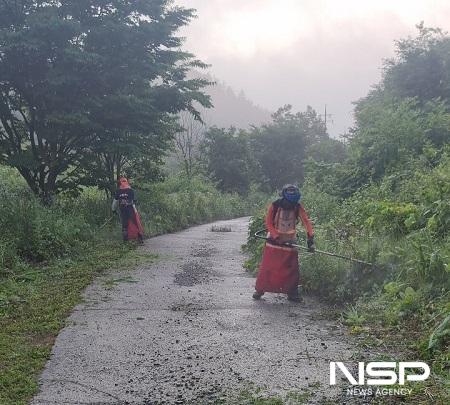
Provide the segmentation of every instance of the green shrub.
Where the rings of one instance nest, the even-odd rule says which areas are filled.
[[[300,253],[300,275],[304,290],[315,294],[332,303],[350,303],[342,318],[356,330],[364,330],[363,325],[378,325],[398,331],[406,324],[421,336],[415,343],[423,358],[433,359],[433,366],[438,373],[449,373],[445,367],[449,354],[448,317],[450,313],[449,295],[450,291],[450,166],[449,153],[444,150],[431,153],[433,159],[422,156],[396,172],[391,172],[378,183],[372,183],[360,188],[348,198],[340,200],[322,191],[323,187],[316,187],[308,178],[302,190],[304,205],[314,222],[317,249],[359,258],[372,263],[372,267],[353,264],[343,260],[317,254]],[[250,271],[256,274],[260,261],[264,242],[253,238],[254,231],[264,228],[265,209],[255,211],[249,229],[249,237],[244,249],[250,255],[245,266]],[[305,245],[304,231],[299,231],[299,243]]]
[[[152,235],[175,231],[193,225],[216,220],[248,215],[254,206],[253,201],[259,202],[255,196],[259,192],[255,190],[246,198],[234,193],[223,193],[217,190],[211,181],[202,177],[187,178],[183,176],[174,176],[162,182],[143,186],[141,190],[137,190],[138,206],[147,234]]]
[[[45,207],[32,195],[25,190],[12,191],[0,188],[0,226],[4,231],[0,237],[0,261],[3,265],[2,268],[11,268],[22,260],[34,262],[40,262],[71,253],[77,250],[82,243],[92,239],[92,232],[88,224],[81,215],[71,212],[67,212],[57,205],[51,207]]]
[[[0,264],[2,269],[11,269],[23,262],[40,263],[59,257],[76,253],[86,243],[93,243],[96,237],[103,237],[102,228],[110,223],[114,229],[119,228],[117,217],[112,216],[109,200],[104,193],[93,188],[86,188],[76,199],[60,194],[51,207],[44,206],[28,189],[24,183],[17,180],[18,175],[14,171],[0,167],[8,178],[0,187],[0,226],[4,231],[0,236]],[[253,187],[248,200],[236,194],[228,194],[219,192],[211,181],[201,177],[187,178],[182,176],[170,177],[164,182],[137,187],[138,206],[148,236],[175,231],[193,225],[215,220],[247,215],[254,206],[260,195]],[[113,234],[120,238],[120,231],[112,230]]]

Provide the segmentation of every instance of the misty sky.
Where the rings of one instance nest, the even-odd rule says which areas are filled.
[[[298,110],[303,110],[309,104],[322,113],[325,103],[334,123],[329,126],[329,132],[335,136],[345,132],[352,123],[352,102],[367,94],[370,86],[379,80],[382,59],[393,55],[394,40],[416,33],[415,25],[423,20],[426,26],[437,26],[450,31],[450,0],[250,0],[176,0],[177,4],[196,9],[198,17],[181,34],[187,37],[185,48],[212,66],[209,71],[219,79],[224,81],[238,92],[242,89],[253,102],[272,111],[285,104],[291,104]]]

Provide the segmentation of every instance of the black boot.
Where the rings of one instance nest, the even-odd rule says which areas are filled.
[[[300,294],[299,291],[299,287],[295,287],[297,288],[291,290],[288,294],[287,300],[294,302],[299,302],[297,303],[303,302],[303,298]]]
[[[255,291],[252,297],[254,298],[252,299],[258,300],[263,296],[264,292],[261,292]]]

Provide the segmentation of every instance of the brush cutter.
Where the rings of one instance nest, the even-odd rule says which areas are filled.
[[[369,266],[373,266],[373,264],[368,262],[357,259],[351,257],[345,256],[339,254],[328,252],[315,249],[314,252],[309,252],[312,253],[317,253],[333,257],[335,257],[350,261],[352,262],[361,264]],[[309,251],[308,247],[301,246],[297,244],[286,242],[287,243],[282,243],[279,245],[289,247],[294,247],[302,250]],[[265,240],[267,241],[271,239],[266,237],[267,236],[262,236],[261,233],[267,233],[267,229],[264,229],[257,231],[254,235],[256,238]]]

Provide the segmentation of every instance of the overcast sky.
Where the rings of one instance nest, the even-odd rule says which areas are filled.
[[[373,84],[379,81],[382,59],[393,55],[394,47],[393,40],[416,33],[415,25],[423,20],[426,26],[437,26],[450,31],[450,0],[176,0],[177,4],[196,9],[198,17],[181,33],[187,38],[185,48],[211,65],[210,72],[219,79],[224,81],[238,92],[242,89],[253,102],[272,111],[285,104],[292,104],[296,110],[303,110],[309,104],[322,113],[326,103],[333,121],[328,130],[334,137],[344,132],[352,123],[352,102],[365,95]]]

